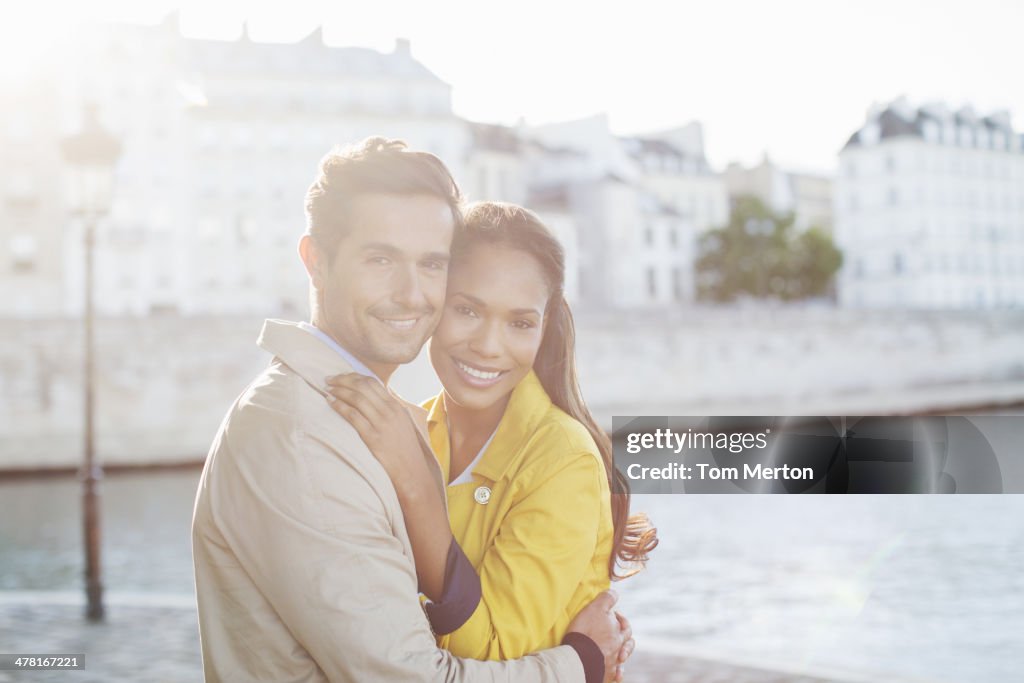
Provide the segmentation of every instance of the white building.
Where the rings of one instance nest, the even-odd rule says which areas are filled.
[[[59,127],[59,95],[51,82],[39,82],[18,90],[0,90],[0,156],[4,167],[0,175],[0,315],[23,318],[52,316],[61,311],[66,293],[63,250],[66,241],[75,237],[67,233],[67,208],[62,179],[55,171],[61,167],[60,148],[51,131]]]
[[[466,122],[470,138],[463,166],[466,172],[460,179],[460,186],[466,201],[502,201],[522,205],[526,201],[527,187],[525,145],[515,130],[506,126]]]
[[[792,213],[796,229],[803,230],[814,227],[830,232],[833,224],[832,209],[832,179],[828,176],[820,174],[796,172],[783,169],[765,155],[758,165],[747,168],[736,162],[730,164],[722,175],[726,183],[729,195],[732,200],[744,195],[751,195],[760,199],[769,209],[778,214]]]
[[[444,159],[469,200],[494,199],[523,204],[536,210],[567,248],[567,292],[575,304],[599,307],[664,307],[694,300],[693,266],[697,233],[728,221],[726,184],[706,165],[701,126],[695,123],[655,135],[627,138],[611,134],[606,116],[531,128],[468,123],[452,114],[450,87],[413,58],[408,41],[398,40],[392,52],[325,46],[320,30],[293,44],[252,42],[244,28],[238,40],[218,41],[183,37],[174,13],[158,26],[106,24],[82,35],[79,44],[22,93],[1,95],[0,150],[9,168],[0,191],[0,316],[48,318],[80,315],[83,307],[82,223],[69,215],[64,185],[68,175],[59,158],[60,139],[80,128],[84,102],[95,103],[102,122],[122,143],[111,214],[98,222],[96,245],[95,298],[98,314],[115,316],[247,314],[301,316],[307,307],[307,282],[295,249],[304,228],[303,197],[321,157],[334,145],[376,135],[401,138]]]
[[[25,280],[29,271],[49,280],[35,295],[0,296],[0,315],[62,316],[80,314],[82,266],[80,228],[56,202],[34,168],[59,169],[58,140],[79,127],[83,101],[95,102],[103,122],[123,143],[111,215],[99,224],[96,252],[96,305],[102,315],[144,315],[156,312],[296,314],[306,310],[307,286],[295,249],[304,228],[303,194],[314,177],[318,160],[335,145],[375,134],[402,138],[445,159],[458,179],[469,140],[465,124],[451,113],[451,88],[412,57],[408,41],[398,40],[392,53],[326,46],[319,30],[295,44],[255,43],[244,34],[234,42],[183,38],[174,14],[158,26],[107,24],[84,36],[73,63],[60,64],[37,80],[52,89],[47,106],[21,98],[11,103],[21,120],[7,124],[0,135],[0,145],[40,153],[24,171],[19,167],[4,192],[23,204],[46,201],[46,211],[34,214],[40,225],[28,231],[29,218],[19,218],[0,246],[0,260],[7,251],[18,254],[0,263],[0,281],[6,292],[10,278]],[[47,263],[53,234],[62,235],[59,267]],[[34,242],[22,235],[35,231]]]
[[[579,303],[584,306],[619,308],[668,307],[694,301],[694,267],[697,233],[728,221],[728,199],[723,181],[710,170],[704,157],[699,123],[652,136],[622,137],[612,134],[604,114],[580,120],[527,128],[521,133],[534,142],[529,174],[536,196],[563,195],[578,222]]]
[[[1024,141],[1012,129],[1007,112],[978,116],[968,107],[954,112],[939,104],[914,108],[902,99],[870,111],[862,128],[853,134],[841,152],[835,199],[835,236],[845,260],[838,282],[839,301],[844,306],[985,309],[1024,306]]]

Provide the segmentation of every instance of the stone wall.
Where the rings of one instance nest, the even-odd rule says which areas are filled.
[[[577,319],[580,375],[584,393],[595,413],[606,424],[613,414],[871,414],[941,410],[1024,402],[1024,313],[962,313],[852,312],[829,309],[782,308],[778,309],[695,309],[665,313],[583,314]],[[97,322],[97,453],[106,464],[159,464],[201,460],[230,403],[269,359],[254,343],[262,321],[254,318],[166,318],[102,319]],[[81,324],[77,320],[4,321],[0,349],[0,470],[75,466],[82,454]],[[395,375],[394,387],[410,399],[422,399],[438,390],[425,355]]]

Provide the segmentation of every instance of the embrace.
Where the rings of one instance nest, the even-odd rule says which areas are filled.
[[[658,540],[644,515],[629,516],[629,488],[612,464],[611,443],[584,404],[575,374],[573,318],[563,295],[564,249],[532,212],[516,206],[486,201],[463,208],[459,189],[444,164],[432,154],[410,150],[401,142],[372,137],[360,145],[326,156],[306,197],[307,230],[298,247],[311,284],[310,322],[267,321],[257,343],[274,358],[232,405],[211,447],[197,493],[192,533],[203,662],[207,681],[473,682],[477,681],[590,683],[622,679],[622,666],[635,647],[628,621],[616,611],[609,580],[638,571]],[[430,357],[443,390],[421,406],[406,403],[386,386],[395,368],[414,359],[431,336]]]

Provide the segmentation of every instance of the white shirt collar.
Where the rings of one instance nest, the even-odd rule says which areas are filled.
[[[297,325],[302,329],[318,338],[329,346],[345,359],[355,372],[365,376],[372,377],[381,381],[380,378],[363,363],[343,347],[332,337],[319,328],[307,322],[301,322]]]

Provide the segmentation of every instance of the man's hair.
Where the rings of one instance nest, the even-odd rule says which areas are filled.
[[[306,193],[305,204],[307,232],[329,260],[333,259],[338,244],[350,228],[349,206],[356,195],[372,193],[434,196],[449,204],[457,231],[461,225],[461,193],[450,172],[441,160],[431,153],[409,150],[405,141],[371,136],[359,144],[331,151],[321,160],[317,177]]]

